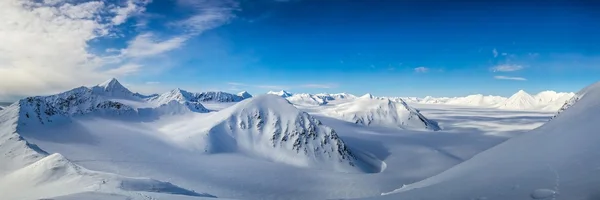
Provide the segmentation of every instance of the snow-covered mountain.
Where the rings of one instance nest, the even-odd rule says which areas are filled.
[[[463,97],[436,97],[428,96],[424,98],[408,97],[390,97],[391,100],[402,99],[406,102],[412,103],[431,104],[442,104],[467,106],[490,107],[494,107],[502,109],[517,110],[536,110],[553,111],[558,109],[575,94],[573,93],[568,93],[549,91],[544,91],[532,96],[525,91],[521,90],[508,98],[500,96],[485,95],[479,94],[470,95]]]
[[[405,186],[391,193],[376,199],[483,199],[492,200],[515,199],[596,199],[598,195],[598,188],[600,184],[600,177],[596,176],[600,162],[598,158],[600,136],[594,123],[600,121],[600,83],[596,83],[582,90],[565,106],[557,117],[539,128],[505,142],[485,151],[470,159],[440,174],[416,183]]]
[[[0,112],[0,187],[4,191],[20,191],[2,194],[2,199],[39,199],[83,192],[91,192],[134,195],[139,192],[146,192],[187,195],[192,196],[206,196],[176,186],[169,183],[146,178],[136,178],[126,177],[114,174],[89,170],[71,162],[60,154],[49,154],[36,145],[29,142],[20,134],[27,129],[30,134],[43,135],[49,135],[45,131],[50,128],[49,123],[65,120],[81,115],[102,113],[107,114],[116,114],[133,112],[133,108],[117,102],[105,99],[123,95],[127,98],[131,97],[124,90],[116,91],[111,91],[111,87],[97,94],[93,89],[81,87],[60,94],[43,97],[28,97],[13,104]],[[62,138],[67,142],[73,138]]]
[[[264,95],[247,99],[223,110],[207,113],[189,112],[184,115],[176,116],[166,112],[176,107],[191,111],[190,103],[199,103],[199,95],[178,89],[156,96],[137,96],[115,80],[89,88],[81,87],[55,95],[31,97],[20,100],[0,112],[0,188],[18,191],[31,191],[5,195],[2,199],[38,199],[89,192],[112,194],[123,194],[128,197],[144,194],[149,198],[156,194],[167,195],[180,195],[197,197],[210,196],[176,186],[168,182],[158,181],[163,173],[153,174],[152,178],[133,178],[116,174],[110,170],[119,164],[98,165],[94,162],[104,163],[103,159],[133,161],[139,158],[152,157],[157,162],[178,164],[192,162],[192,158],[203,155],[205,159],[212,155],[226,153],[253,160],[254,164],[261,162],[285,164],[305,168],[312,168],[342,172],[362,173],[381,172],[383,162],[360,151],[352,151],[335,131],[310,115],[299,110],[283,98],[271,95]],[[137,119],[150,113],[157,115],[141,124]],[[89,170],[78,162],[90,163],[94,170]],[[129,168],[131,164],[125,163],[126,167],[115,170],[120,173]],[[185,153],[185,159],[171,159]],[[78,161],[71,161],[68,155],[76,157]],[[160,166],[147,163],[145,167]],[[158,152],[166,154],[159,157]],[[169,119],[162,119],[167,114]],[[113,173],[101,171],[108,170]]]
[[[333,129],[325,125],[308,114],[299,110],[283,98],[268,94],[251,98],[211,115],[205,123],[205,129],[184,131],[190,134],[185,140],[191,142],[184,144],[208,153],[236,152],[277,162],[303,167],[331,169],[338,171],[353,172],[371,170],[368,163],[357,158],[348,148]]]
[[[500,103],[496,106],[501,109],[513,109],[517,110],[522,109],[531,109],[535,108],[538,104],[536,99],[532,96],[523,90],[519,90],[519,91],[503,102]]]
[[[375,125],[397,127],[408,129],[440,130],[440,128],[436,122],[428,119],[417,110],[409,106],[403,100],[399,99],[398,102],[385,98],[376,98],[369,94],[368,94],[349,102],[340,104],[324,110],[323,114],[358,124],[366,125],[368,126]]]
[[[325,105],[327,102],[327,98],[324,98],[320,96],[314,95],[312,94],[302,93],[300,94],[293,94],[292,96],[286,97],[287,100],[295,105],[304,106],[314,106]]]
[[[289,97],[293,95],[293,94],[288,92],[284,90],[280,90],[282,91],[274,92],[276,91],[271,91],[267,92],[267,94],[278,95],[276,96],[285,97]]]

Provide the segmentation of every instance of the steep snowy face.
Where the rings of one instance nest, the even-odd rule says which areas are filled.
[[[291,96],[286,98],[288,101],[295,105],[304,106],[316,106],[328,104],[326,100],[318,96],[310,94],[302,93],[304,94],[295,94]]]
[[[593,95],[590,96],[594,96],[589,98],[593,98],[596,96],[594,95],[598,95],[598,99],[600,99],[600,88],[600,82],[596,83],[591,85],[572,95],[572,97],[563,103],[563,105],[559,108],[557,112],[553,118],[555,118],[560,114],[567,110],[568,109],[589,93]],[[568,96],[571,95],[571,94],[568,93],[564,96]]]
[[[382,196],[381,199],[484,199],[493,200],[516,199],[596,199],[600,185],[600,177],[596,176],[600,162],[598,158],[600,150],[600,136],[595,122],[600,121],[600,83],[596,83],[580,91],[562,110],[556,118],[540,127],[518,137],[513,138],[481,153],[470,159],[440,174],[410,185],[405,186],[386,196]]]
[[[441,130],[436,121],[428,119],[415,109],[407,105],[404,101],[400,99],[396,102],[386,99],[374,99],[364,96],[351,102],[340,104],[332,108],[324,110],[324,114],[330,116],[358,124],[366,125],[370,126],[375,125],[397,127],[408,129]]]
[[[306,113],[300,111],[283,98],[273,95],[261,95],[241,102],[233,106],[220,111],[211,116],[210,127],[199,133],[193,133],[188,137],[183,137],[189,146],[208,153],[229,152],[235,152],[282,163],[303,167],[330,169],[337,171],[354,172],[363,171],[365,166],[348,148],[333,129],[324,125],[318,120]]]
[[[277,95],[278,96],[285,97],[289,97],[293,95],[293,94],[288,92],[284,90],[282,90],[278,92],[273,91],[269,91],[267,94]]]
[[[251,94],[246,91],[243,91],[237,94],[237,96],[241,97],[243,99],[251,98],[252,96]]]
[[[498,108],[503,109],[535,109],[538,105],[537,100],[533,97],[524,91],[520,90],[505,101],[498,104]]]

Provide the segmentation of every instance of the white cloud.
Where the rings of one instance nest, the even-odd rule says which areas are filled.
[[[148,85],[153,85],[160,84],[160,82],[154,81],[150,81],[145,83]]]
[[[527,79],[522,77],[518,77],[502,76],[494,76],[495,79],[506,80],[511,80],[522,81],[526,81]]]
[[[50,94],[82,85],[92,85],[110,78],[135,75],[142,68],[145,58],[167,52],[181,47],[189,38],[206,30],[228,22],[233,16],[232,10],[224,7],[230,5],[210,0],[194,1],[203,8],[194,12],[192,16],[183,23],[192,30],[177,35],[162,35],[158,33],[143,33],[134,37],[125,48],[119,49],[114,46],[93,49],[88,42],[108,37],[118,37],[124,33],[118,27],[132,17],[142,13],[150,0],[134,0],[114,1],[92,0],[69,1],[65,0],[0,0],[0,12],[2,16],[0,22],[0,78],[0,98]],[[103,56],[107,53],[112,56]],[[127,2],[122,4],[116,2]],[[120,51],[118,55],[113,54]]]
[[[152,56],[164,53],[178,48],[184,44],[187,38],[183,36],[178,36],[165,40],[159,40],[151,33],[145,33],[137,36],[131,41],[126,49],[121,50],[122,54],[129,57],[143,57]]]
[[[429,70],[429,68],[421,66],[421,67],[414,68],[414,71],[418,73],[427,73]]]
[[[498,53],[497,49],[494,48],[492,51],[494,57],[495,59],[498,55]]]
[[[0,64],[0,96],[19,96],[49,93],[71,88],[77,85],[100,82],[110,76],[106,71],[111,69],[101,67],[104,62],[102,58],[87,51],[88,47],[87,42],[93,39],[106,36],[112,31],[108,18],[113,17],[106,12],[111,5],[101,1],[91,1],[78,3],[53,1],[21,0],[0,0],[0,13],[2,13],[2,19],[0,23]]]
[[[125,22],[131,16],[135,14],[138,14],[144,11],[145,11],[145,6],[151,1],[149,0],[128,0],[125,7],[118,7],[113,10],[116,14],[112,19],[112,23],[115,25],[119,25]]]
[[[523,66],[519,65],[501,64],[503,65],[498,65],[490,69],[494,72],[508,72],[517,71],[523,69]]]
[[[207,30],[217,27],[229,22],[234,16],[233,11],[237,10],[239,6],[238,1],[228,0],[220,0],[216,1],[206,0],[178,0],[179,4],[185,7],[193,10],[195,14],[188,18],[177,22],[173,23],[173,25],[184,29],[191,35],[196,35],[201,33]]]

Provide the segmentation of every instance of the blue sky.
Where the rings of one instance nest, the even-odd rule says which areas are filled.
[[[509,96],[521,88],[533,94],[543,90],[574,91],[599,80],[600,71],[600,12],[600,5],[579,1],[405,1],[311,0],[153,0],[114,0],[106,2],[125,7],[124,12],[106,11],[115,15],[111,19],[109,34],[84,39],[88,53],[101,58],[105,64],[93,70],[103,69],[101,77],[114,75],[133,89],[145,92],[157,92],[178,87],[194,91],[219,90],[234,92],[245,90],[255,94],[284,89],[293,93],[342,92],[361,94],[369,92],[381,96],[460,96],[477,93]],[[68,82],[74,86],[81,82]]]

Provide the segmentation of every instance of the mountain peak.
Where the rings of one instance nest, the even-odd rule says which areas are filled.
[[[246,91],[243,91],[237,94],[237,95],[245,99],[247,98],[251,98],[252,96],[251,94]]]
[[[96,93],[109,96],[118,97],[125,97],[129,98],[134,96],[132,92],[122,85],[117,79],[113,78],[112,78],[92,88],[92,90]]]
[[[123,87],[119,81],[115,78],[112,78],[98,85],[99,87],[108,88],[119,87]]]

